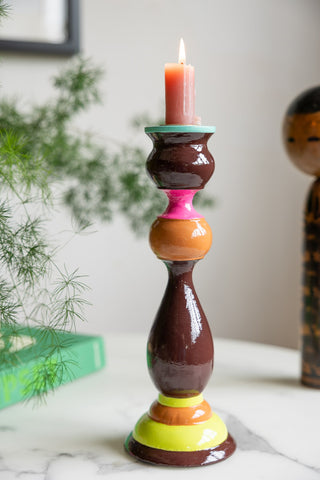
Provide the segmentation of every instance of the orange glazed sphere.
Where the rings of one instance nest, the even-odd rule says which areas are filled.
[[[210,227],[204,218],[194,219],[170,219],[158,217],[151,227],[150,236],[150,244],[153,251],[161,260],[181,261],[194,260],[203,258],[210,249],[212,241],[212,233]]]

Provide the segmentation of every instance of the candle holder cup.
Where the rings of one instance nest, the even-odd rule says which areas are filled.
[[[214,354],[213,343],[209,325],[193,286],[192,273],[194,266],[210,249],[212,237],[211,230],[204,218],[193,209],[192,198],[197,191],[204,188],[214,171],[214,160],[207,147],[207,141],[214,132],[216,127],[167,125],[162,127],[150,127],[145,130],[153,142],[153,149],[147,161],[148,173],[158,188],[164,190],[169,200],[167,210],[154,221],[150,233],[150,244],[153,251],[165,264],[168,270],[168,284],[149,336],[147,347],[147,362],[151,378],[160,393],[158,399],[140,419],[126,441],[125,448],[133,456],[140,460],[154,464],[178,466],[196,466],[212,464],[228,458],[235,451],[235,443],[221,418],[211,410],[210,406],[203,398],[202,393],[212,373]]]

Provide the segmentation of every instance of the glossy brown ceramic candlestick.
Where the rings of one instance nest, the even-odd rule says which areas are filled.
[[[147,359],[150,375],[157,389],[161,392],[157,401],[153,403],[148,413],[139,420],[133,432],[127,439],[126,448],[131,455],[143,461],[157,464],[181,466],[195,466],[206,465],[226,459],[234,452],[235,444],[221,419],[213,412],[201,393],[209,380],[213,367],[213,343],[209,325],[194,288],[191,274],[197,261],[203,258],[210,248],[212,239],[211,229],[203,217],[194,210],[192,204],[193,195],[207,183],[214,170],[214,160],[207,147],[207,142],[215,128],[198,126],[154,127],[147,132],[153,141],[154,147],[147,161],[148,173],[159,189],[163,189],[168,196],[169,204],[165,212],[156,219],[151,228],[150,243],[152,250],[165,264],[168,270],[168,284],[149,336],[147,348]]]
[[[305,173],[312,175],[317,178],[311,186],[305,207],[304,222],[304,257],[303,290],[302,335],[302,365],[301,380],[303,384],[315,388],[320,388],[320,87],[316,87],[304,92],[295,99],[289,107],[286,113],[283,132],[286,149],[293,163]]]

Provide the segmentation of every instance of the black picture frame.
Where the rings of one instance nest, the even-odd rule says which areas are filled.
[[[37,42],[18,40],[6,40],[1,38],[1,27],[0,30],[0,51],[9,52],[13,52],[58,55],[70,56],[79,53],[80,49],[80,32],[79,21],[80,15],[79,0],[65,0],[67,12],[67,20],[66,25],[67,37],[65,42],[61,43],[55,43]]]

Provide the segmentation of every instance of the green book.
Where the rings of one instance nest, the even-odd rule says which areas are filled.
[[[6,358],[5,367],[0,365],[0,409],[28,398],[33,390],[30,386],[31,382],[36,382],[39,377],[39,372],[43,372],[43,367],[50,375],[50,369],[55,372],[55,380],[53,388],[101,369],[105,366],[105,355],[103,338],[99,336],[94,336],[71,333],[63,331],[46,331],[35,328],[23,328],[9,336],[6,332],[6,345],[0,333],[0,350],[6,348]],[[61,347],[58,356],[53,347],[58,343]],[[12,364],[10,367],[10,357],[12,357]],[[66,368],[61,368],[62,363]]]

